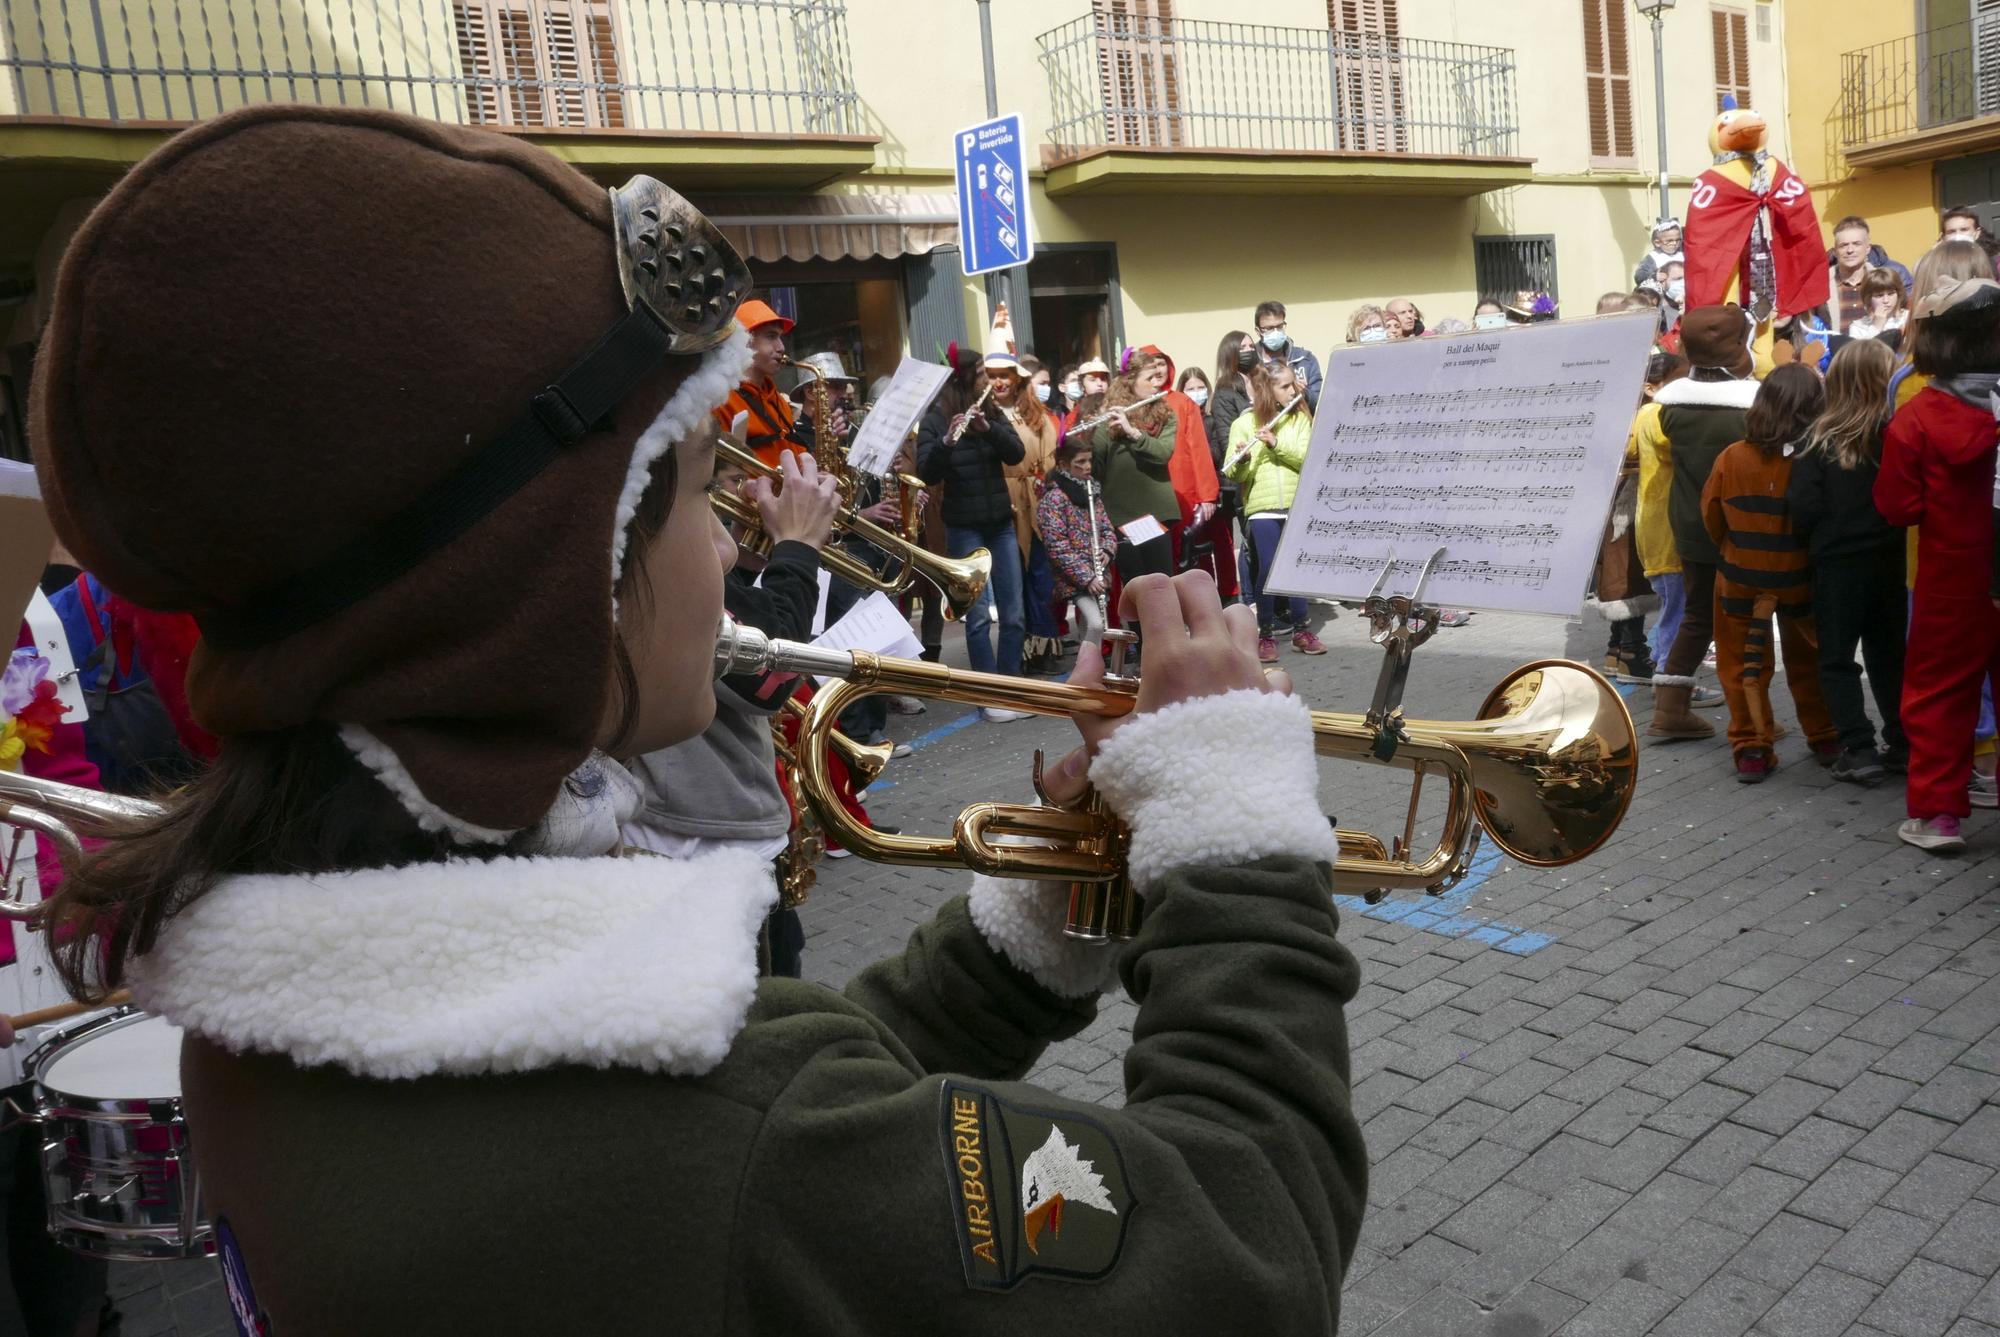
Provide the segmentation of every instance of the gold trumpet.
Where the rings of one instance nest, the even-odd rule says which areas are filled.
[[[845,509],[835,517],[834,533],[852,535],[889,554],[894,564],[893,574],[885,574],[837,544],[829,543],[820,551],[822,565],[850,584],[892,595],[903,593],[919,574],[939,591],[947,618],[958,619],[978,601],[991,575],[992,557],[982,548],[962,559],[933,554],[910,538],[868,520],[853,509]],[[712,507],[727,522],[737,527],[739,545],[756,555],[766,556],[773,546],[755,504],[733,491],[716,487],[709,492]],[[781,471],[725,439],[718,442],[717,456],[751,476],[780,481]]]
[[[1515,669],[1490,693],[1474,721],[1398,721],[1397,745],[1385,748],[1383,730],[1366,715],[1318,711],[1311,715],[1318,754],[1410,769],[1417,775],[1404,832],[1393,851],[1369,833],[1340,831],[1334,889],[1378,898],[1392,889],[1440,893],[1466,874],[1482,832],[1517,863],[1545,867],[1575,863],[1603,845],[1624,816],[1637,780],[1637,736],[1623,701],[1601,674],[1569,661],[1544,659]],[[1078,808],[1023,804],[979,803],[963,810],[950,837],[878,833],[861,826],[837,803],[826,761],[826,735],[840,712],[861,696],[895,693],[1051,715],[1123,716],[1136,705],[1137,680],[1122,673],[1126,633],[1112,633],[1114,656],[1102,685],[1084,686],[962,671],[932,663],[776,641],[725,620],[717,646],[718,672],[768,668],[841,678],[809,703],[797,749],[802,794],[830,835],[860,857],[889,864],[962,866],[991,875],[1067,881],[1071,888],[1067,934],[1093,942],[1128,938],[1136,928],[1140,902],[1126,881],[1126,830],[1093,794]],[[1436,847],[1419,860],[1409,850],[1422,778],[1433,770],[1449,778],[1449,802]]]
[[[857,790],[865,788],[881,775],[891,759],[895,746],[892,742],[870,745],[860,743],[837,729],[827,732],[828,746],[843,762]],[[794,696],[787,696],[782,708],[784,713],[803,722],[807,717],[807,706]],[[774,738],[782,755],[788,748],[774,728]]]

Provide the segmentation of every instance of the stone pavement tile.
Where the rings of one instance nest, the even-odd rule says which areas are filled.
[[[1550,1086],[1545,1093],[1549,1096],[1587,1106],[1595,1103],[1604,1095],[1625,1085],[1645,1071],[1645,1065],[1608,1053],[1596,1056]]]
[[[1534,1059],[1539,1052],[1556,1042],[1553,1036],[1525,1028],[1510,1033],[1498,1040],[1482,1046],[1461,1045],[1460,1050],[1471,1050],[1465,1061],[1472,1066],[1490,1074],[1508,1074]]]
[[[1590,1021],[1562,1037],[1554,1044],[1539,1052],[1538,1059],[1571,1070],[1578,1069],[1629,1039],[1629,1033],[1614,1027]]]
[[[1912,1005],[1899,998],[1892,998],[1850,1026],[1844,1033],[1857,1040],[1892,1047],[1916,1032],[1938,1014],[1928,1009]]]
[[[1653,1337],[1741,1337],[1781,1298],[1782,1292],[1746,1278],[1724,1272],[1713,1277],[1655,1327]]]
[[[1962,1316],[1948,1332],[1946,1337],[2000,1337],[2000,1329]]]
[[[1687,1140],[1642,1127],[1633,1131],[1612,1148],[1589,1173],[1591,1178],[1634,1194],[1683,1152],[1688,1144]]]
[[[1759,1160],[1759,1165],[1808,1180],[1824,1172],[1862,1136],[1861,1132],[1815,1115],[1807,1119],[1781,1137]]]
[[[1729,1114],[1749,1100],[1743,1093],[1709,1082],[1702,1082],[1692,1087],[1646,1118],[1645,1125],[1685,1139],[1699,1138],[1727,1118]]]
[[[1594,1300],[1559,1330],[1562,1337],[1641,1337],[1675,1306],[1678,1298],[1641,1281],[1621,1277],[1612,1287]]]
[[[1619,1279],[1644,1272],[1646,1255],[1656,1246],[1656,1240],[1632,1231],[1614,1227],[1607,1223],[1594,1230],[1541,1272],[1536,1279],[1540,1283],[1587,1302],[1609,1290]]]
[[[1541,1207],[1546,1200],[1540,1196],[1506,1183],[1496,1183],[1456,1213],[1436,1227],[1436,1233],[1477,1253],[1496,1247],[1520,1227],[1524,1219]]]
[[[1440,1071],[1400,1097],[1398,1103],[1434,1117],[1443,1114],[1491,1079],[1491,1074],[1466,1064],[1455,1064]]]
[[[1925,974],[1899,977],[1909,981],[1901,996],[1917,1006],[1941,1012],[1951,1007],[1984,984],[1987,977],[1962,970],[1941,969]]]
[[[1620,1190],[1585,1179],[1570,1182],[1527,1218],[1525,1224],[1528,1229],[1569,1249],[1593,1231],[1630,1198]]]
[[[1416,1086],[1417,1080],[1400,1073],[1384,1070],[1375,1070],[1355,1084],[1352,1093],[1353,1106],[1358,1118],[1370,1118],[1395,1102],[1396,1098]]]
[[[1364,1278],[1346,1288],[1347,1295],[1378,1298],[1387,1302],[1398,1312],[1415,1304],[1446,1278],[1477,1257],[1471,1252],[1433,1235],[1426,1235],[1396,1256],[1387,1259]]]
[[[1481,1101],[1509,1111],[1515,1110],[1566,1073],[1561,1068],[1534,1060],[1529,1060],[1518,1064],[1479,1088],[1477,1094]]]
[[[1867,1211],[1822,1258],[1823,1264],[1883,1286],[1888,1285],[1927,1243],[1937,1228],[1937,1222],[1876,1206]]]
[[[1940,971],[1955,954],[1937,946],[1920,943],[1910,943],[1886,956],[1875,968],[1877,972],[1899,980],[1920,981]]]
[[[1761,990],[1757,998],[1745,1006],[1745,1011],[1785,1019],[1821,999],[1835,987],[1826,983],[1796,976],[1795,972],[1805,963],[1779,953],[1773,953],[1771,959],[1779,963],[1771,969],[1790,971],[1792,976]],[[1759,969],[1762,963],[1754,963],[1724,982],[1753,988],[1758,987],[1743,976]]]
[[[1747,1237],[1736,1232],[1696,1219],[1681,1224],[1669,1237],[1658,1241],[1646,1259],[1644,1280],[1676,1296],[1687,1297],[1692,1295],[1747,1243]]]
[[[1903,993],[1906,986],[1904,981],[1875,973],[1870,969],[1843,982],[1819,1000],[1819,1005],[1859,1017],[1873,1014]]]
[[[1758,996],[1753,990],[1715,983],[1684,1002],[1670,1014],[1673,1018],[1694,1022],[1708,1028],[1741,1011]]]
[[[1508,1117],[1507,1113],[1469,1097],[1460,1101],[1442,1114],[1432,1119],[1428,1127],[1410,1139],[1410,1144],[1450,1160],[1482,1138],[1488,1131]]]
[[[1471,1202],[1527,1158],[1527,1153],[1517,1148],[1494,1141],[1482,1140],[1427,1177],[1424,1186],[1431,1191],[1461,1202]]]
[[[1672,973],[1662,966],[1633,962],[1620,967],[1585,987],[1583,992],[1616,1004],[1623,1003]]]
[[[2000,1276],[1987,1283],[1979,1293],[1965,1308],[1965,1317],[2000,1327]]]
[[[1592,1174],[1612,1154],[1608,1148],[1563,1132],[1535,1150],[1506,1174],[1507,1181],[1546,1198],[1552,1198]],[[1616,1189],[1610,1189],[1621,1203],[1626,1195]]]
[[[1634,993],[1600,1016],[1600,1022],[1628,1031],[1641,1031],[1687,1001],[1683,996],[1658,988],[1647,988]]]
[[[1462,997],[1442,1014],[1449,1019],[1449,1028],[1452,1032],[1482,1044],[1493,1042],[1511,1031],[1525,1027],[1527,1023],[1542,1014],[1543,1009],[1516,999],[1506,999],[1491,1006],[1471,1011],[1465,1010]]]
[[[1383,1009],[1406,1019],[1419,1018],[1445,1005],[1465,991],[1462,987],[1432,979],[1381,1004]],[[1445,958],[1435,957],[1429,959],[1442,962]]]
[[[1986,1185],[1995,1181],[1990,1167],[1934,1152],[1903,1178],[1901,1182],[1883,1197],[1883,1205],[1931,1220],[1941,1222],[1947,1219]]]
[[[1708,1080],[1754,1096],[1762,1092],[1804,1061],[1805,1056],[1799,1052],[1774,1043],[1760,1041],[1749,1046],[1712,1074]],[[1698,1040],[1697,1048],[1704,1043]]]
[[[1558,1099],[1545,1092],[1533,1097],[1507,1116],[1490,1134],[1492,1140],[1517,1149],[1525,1154],[1533,1151],[1547,1142],[1584,1110],[1584,1106],[1570,1101]]]
[[[1837,1337],[1876,1300],[1882,1288],[1868,1281],[1827,1267],[1814,1268],[1758,1321],[1757,1331],[1776,1337]]]
[[[1814,1055],[1830,1044],[1857,1019],[1857,1014],[1839,1011],[1822,1004],[1816,1004],[1792,1015],[1766,1037],[1773,1042]],[[1871,1046],[1875,1057],[1883,1052],[1883,1046]]]
[[[1917,1083],[1868,1071],[1856,1077],[1837,1094],[1820,1107],[1819,1113],[1825,1117],[1862,1129],[1872,1129],[1884,1120],[1920,1088]]]
[[[1898,1172],[1844,1157],[1816,1179],[1789,1207],[1790,1211],[1841,1228],[1850,1227],[1900,1181]]]
[[[1852,1158],[1907,1173],[1959,1127],[1950,1122],[1902,1109],[1889,1115],[1848,1152]],[[1996,1128],[1996,1154],[2000,1154],[2000,1128]]]
[[[1426,1116],[1401,1106],[1392,1105],[1367,1119],[1363,1126],[1365,1141],[1372,1158],[1382,1158],[1432,1126],[1433,1121]]]
[[[1607,1220],[1605,1225],[1655,1240],[1667,1239],[1718,1191],[1716,1186],[1669,1170],[1651,1181]]]
[[[1919,1032],[1878,1057],[1870,1066],[1875,1071],[1921,1083],[1928,1082],[1965,1052],[1968,1042],[1945,1035]]]
[[[1550,1008],[1539,1017],[1528,1023],[1527,1029],[1557,1038],[1568,1037],[1611,1009],[1612,1004],[1604,999],[1579,992]]]
[[[1829,1088],[1801,1080],[1793,1074],[1778,1079],[1731,1115],[1731,1121],[1777,1135],[1787,1132],[1813,1113],[1835,1093]]]
[[[1370,1165],[1368,1191],[1370,1204],[1393,1202],[1411,1190],[1425,1184],[1431,1175],[1446,1167],[1449,1163],[1445,1158],[1413,1146],[1405,1145],[1382,1157]]]
[[[1866,1322],[1902,1337],[1942,1337],[1979,1292],[1986,1281],[1919,1257],[1911,1262],[1862,1316]]]
[[[1456,1037],[1434,1035],[1407,1024],[1391,1036],[1407,1034],[1412,1044],[1397,1043],[1389,1037],[1375,1043],[1394,1046],[1383,1065],[1393,1071],[1424,1081],[1460,1062],[1467,1053],[1466,1045]],[[1358,1069],[1362,1065],[1358,1050],[1354,1059]]]
[[[1842,1235],[1838,1229],[1786,1212],[1781,1213],[1756,1234],[1739,1254],[1724,1264],[1724,1270],[1752,1278],[1783,1290],[1792,1286],[1811,1269]]]
[[[1470,1337],[1488,1330],[1489,1314],[1471,1300],[1450,1289],[1441,1287],[1431,1291],[1414,1305],[1373,1331],[1379,1337]],[[1551,1326],[1527,1329],[1539,1335],[1554,1331]]]
[[[1393,1256],[1429,1232],[1435,1226],[1460,1209],[1461,1205],[1422,1188],[1414,1188],[1378,1211],[1372,1200],[1364,1217],[1362,1239],[1373,1247]]]
[[[1991,1276],[2000,1271],[2000,1205],[1975,1200],[1962,1207],[1922,1249],[1923,1257],[1976,1275]]]
[[[1752,1164],[1776,1139],[1774,1135],[1732,1122],[1719,1125],[1701,1136],[1672,1166],[1673,1170],[1719,1188],[1727,1185]]]
[[[1791,1071],[1793,1077],[1822,1086],[1841,1088],[1861,1073],[1869,1070],[1884,1057],[1884,1051],[1879,1047],[1841,1038],[1833,1038],[1808,1051],[1812,1056]],[[1908,1076],[1910,1074],[1891,1071],[1890,1075]],[[1799,1045],[1788,1045],[1793,1048],[1805,1048]]]
[[[1681,1049],[1651,1065],[1646,1072],[1634,1078],[1629,1084],[1632,1089],[1660,1096],[1670,1100],[1696,1085],[1726,1062],[1724,1057],[1691,1049]]]
[[[1559,970],[1519,990],[1516,995],[1521,1001],[1545,1008],[1554,1007],[1600,980],[1602,976],[1570,966]],[[1565,945],[1573,945],[1566,938]]]
[[[1990,1102],[2000,1093],[2000,1074],[1982,1072],[1955,1064],[1949,1066],[1904,1102],[1907,1108],[1955,1122],[1963,1122],[1971,1118],[1982,1104]]]
[[[1567,1245],[1530,1229],[1519,1233],[1498,1247],[1483,1254],[1454,1273],[1445,1281],[1447,1286],[1488,1309],[1496,1307],[1563,1255]]]
[[[1645,1064],[1655,1063],[1680,1050],[1705,1029],[1694,1023],[1663,1017],[1640,1030],[1629,1040],[1613,1049],[1614,1055]]]
[[[1734,1180],[1697,1212],[1698,1218],[1747,1236],[1758,1232],[1808,1185],[1805,1180],[1753,1165]]]
[[[1744,1011],[1727,1017],[1704,1032],[1693,1043],[1695,1048],[1735,1059],[1780,1026],[1780,1019]]]
[[[1396,1316],[1397,1312],[1388,1302],[1374,1298],[1344,1293],[1341,1298],[1338,1325],[1340,1332],[1360,1337],[1376,1332]]]
[[[1990,1168],[2000,1167],[2000,1105],[1985,1105],[1941,1143],[1938,1149],[1949,1155],[1973,1161]]]

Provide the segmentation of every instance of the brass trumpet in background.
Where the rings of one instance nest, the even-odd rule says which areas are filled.
[[[1435,848],[1420,859],[1410,854],[1419,789],[1413,789],[1404,833],[1393,851],[1369,833],[1339,830],[1340,856],[1334,870],[1335,890],[1377,896],[1391,890],[1441,891],[1465,875],[1482,831],[1510,858],[1531,866],[1557,866],[1583,859],[1607,841],[1624,815],[1637,779],[1637,736],[1622,700],[1601,674],[1569,661],[1545,659],[1514,670],[1490,693],[1476,720],[1402,722],[1399,743],[1385,762],[1380,731],[1365,715],[1315,711],[1312,720],[1318,754],[1412,770],[1418,784],[1433,771],[1450,781],[1447,809]],[[1084,686],[963,671],[932,663],[776,641],[725,619],[718,638],[717,672],[774,669],[840,678],[809,702],[797,744],[801,794],[831,837],[860,857],[891,864],[961,866],[992,875],[1065,881],[1071,885],[1068,935],[1093,942],[1126,938],[1135,930],[1140,906],[1126,878],[1127,831],[1093,794],[1078,808],[981,802],[963,810],[950,837],[881,833],[862,826],[838,803],[826,763],[828,734],[842,710],[864,695],[895,693],[1051,715],[1123,715],[1136,705],[1137,680],[1123,675],[1121,647],[1102,686]]]

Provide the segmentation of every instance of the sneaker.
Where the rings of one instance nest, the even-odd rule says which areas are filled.
[[[1718,688],[1698,685],[1691,689],[1689,706],[1701,708],[1713,708],[1724,704],[1726,697]]]
[[[2000,777],[1980,773],[1976,771],[1972,774],[1968,787],[1968,798],[1971,805],[1976,808],[1993,808],[2000,807]]]
[[[1309,628],[1300,630],[1292,636],[1292,647],[1296,652],[1311,656],[1327,654],[1326,648],[1316,635]]]
[[[1758,784],[1764,781],[1772,769],[1769,759],[1766,754],[1759,750],[1736,754],[1734,761],[1737,781],[1744,784]]]
[[[1265,635],[1259,637],[1258,646],[1258,656],[1260,663],[1269,664],[1278,662],[1278,651],[1275,636]]]
[[[1882,765],[1888,773],[1894,775],[1907,775],[1909,755],[1907,746],[1888,745],[1881,752]]]
[[[1880,782],[1886,773],[1882,759],[1872,746],[1843,750],[1830,765],[1829,772],[1834,780],[1870,787]]]
[[[994,707],[984,707],[980,712],[983,719],[988,722],[1014,722],[1030,718],[1032,713]]]
[[[1953,816],[1942,815],[1927,819],[1911,818],[1901,823],[1897,829],[1898,838],[1906,843],[1927,851],[1939,853],[1959,852],[1965,849],[1966,843],[1960,833],[1960,820]]]
[[[913,755],[914,750],[911,744],[903,741],[895,744],[890,755],[892,760],[905,758]]]
[[[926,705],[921,699],[914,696],[902,694],[894,694],[887,697],[887,705],[890,712],[899,715],[919,715],[926,712]]]
[[[1467,626],[1473,617],[1472,611],[1455,609],[1442,609],[1438,617],[1438,625],[1453,628]]]
[[[824,857],[830,860],[839,860],[852,857],[851,851],[839,846],[829,846],[824,852]]]

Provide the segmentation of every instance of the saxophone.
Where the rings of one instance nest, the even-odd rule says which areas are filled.
[[[848,466],[844,441],[832,429],[831,393],[825,376],[815,365],[786,358],[786,363],[798,371],[810,375],[814,381],[807,395],[811,408],[813,435],[812,453],[821,474],[835,478],[844,513],[851,508],[857,481]]]

